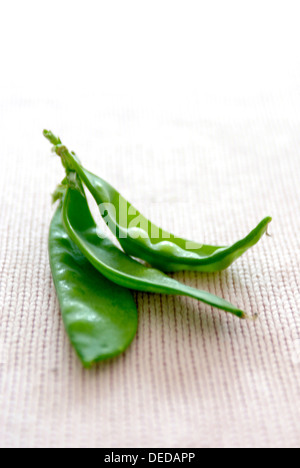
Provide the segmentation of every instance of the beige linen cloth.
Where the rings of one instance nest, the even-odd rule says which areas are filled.
[[[0,103],[1,120],[0,193],[0,447],[300,447],[300,255],[300,94],[297,88],[281,93],[245,98],[207,98],[170,105],[140,104],[129,99],[107,96],[92,102],[91,98],[50,99],[28,94],[2,95]],[[138,336],[123,356],[89,370],[83,369],[65,334],[49,266],[47,246],[48,228],[53,211],[50,195],[63,176],[59,158],[50,156],[50,145],[41,135],[44,126],[58,132],[66,144],[77,152],[87,167],[107,179],[148,216],[164,228],[189,238],[207,243],[228,244],[244,236],[266,215],[273,216],[270,234],[225,272],[214,274],[178,273],[174,277],[187,284],[220,295],[252,314],[259,314],[258,321],[243,321],[191,299],[142,293],[136,294],[139,317]]]

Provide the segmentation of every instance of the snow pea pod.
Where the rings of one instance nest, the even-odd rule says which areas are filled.
[[[266,232],[272,218],[268,217],[264,218],[247,236],[230,246],[216,246],[196,243],[176,236],[165,231],[148,220],[117,192],[112,186],[102,179],[86,170],[81,166],[77,164],[77,172],[93,196],[100,208],[100,212],[108,226],[118,239],[122,247],[127,254],[144,260],[154,267],[166,272],[186,270],[192,270],[202,272],[214,272],[221,271],[227,268],[236,260],[259,241]],[[126,225],[122,224],[122,218],[126,220]]]
[[[111,282],[97,271],[86,259],[75,244],[71,240],[67,234],[62,222],[62,207],[60,206],[57,210],[51,223],[49,238],[49,244],[50,264],[66,331],[78,355],[85,367],[89,367],[98,361],[116,356],[124,351],[132,341],[137,331],[137,308],[130,291]]]
[[[62,145],[60,140],[50,132],[44,130],[44,134],[54,145],[54,150],[61,157],[63,164],[67,170],[75,170],[94,198],[98,205],[102,216],[110,229],[114,234],[127,254],[144,260],[154,267],[166,272],[185,270],[193,270],[201,272],[214,272],[226,269],[236,260],[259,241],[267,231],[268,226],[272,219],[271,217],[266,217],[245,237],[230,246],[217,246],[196,243],[183,238],[179,238],[160,228],[147,219],[126,200],[117,190],[104,180],[84,168],[75,154]]]
[[[99,272],[110,280],[124,287],[132,289],[154,293],[181,295],[192,297],[212,306],[229,312],[241,318],[246,318],[245,313],[230,303],[207,292],[199,290],[193,288],[182,284],[166,275],[160,271],[152,268],[149,268],[128,256],[117,247],[107,238],[99,237],[98,229],[91,214],[85,194],[72,183],[67,189],[63,203],[63,219],[64,225],[69,236],[83,254]]]

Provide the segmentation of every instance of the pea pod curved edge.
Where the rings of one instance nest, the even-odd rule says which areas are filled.
[[[192,270],[202,272],[215,272],[224,270],[258,242],[267,231],[269,223],[273,221],[271,217],[266,217],[245,237],[230,246],[217,246],[196,243],[176,236],[160,228],[147,219],[137,210],[113,187],[106,181],[85,169],[81,164],[79,159],[74,152],[69,152],[67,148],[61,144],[61,140],[48,131],[44,131],[44,135],[54,146],[53,150],[61,157],[63,164],[67,171],[76,171],[83,182],[91,193],[99,207],[112,206],[113,210],[100,209],[100,213],[126,253],[134,257],[142,259],[151,265],[163,271],[168,272],[186,270]],[[139,227],[131,227],[135,220],[138,220]],[[135,215],[129,215],[130,211]]]
[[[91,214],[86,197],[82,192],[73,187],[68,187],[64,198],[63,207],[63,220],[66,231],[72,240],[90,262],[99,272],[110,280],[126,288],[153,293],[180,295],[191,297],[203,302],[209,305],[233,314],[240,318],[247,318],[246,314],[240,309],[231,304],[227,301],[216,296],[208,292],[199,290],[185,285],[169,277],[162,272],[153,268],[149,268],[128,256],[117,247],[106,237],[99,237],[99,231]]]
[[[130,345],[136,334],[138,322],[137,308],[130,291],[111,282],[97,271],[83,255],[67,234],[62,221],[62,206],[60,205],[53,217],[50,228],[49,237],[49,249],[50,265],[66,331],[77,354],[85,367],[89,368],[93,364],[102,360],[112,358],[122,353]]]

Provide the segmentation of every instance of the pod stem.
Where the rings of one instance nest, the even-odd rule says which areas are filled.
[[[63,165],[68,175],[71,172],[76,170],[74,163],[81,164],[79,159],[74,152],[70,152],[67,147],[63,145],[59,137],[55,136],[52,132],[48,130],[43,130],[43,134],[48,141],[53,145],[52,151],[56,153],[61,159]]]
[[[45,138],[49,140],[51,144],[56,145],[54,146],[61,144],[61,142],[60,138],[55,136],[51,131],[45,130],[44,129],[43,134],[45,137]]]

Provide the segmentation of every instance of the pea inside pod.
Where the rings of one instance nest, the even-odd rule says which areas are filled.
[[[140,259],[161,270],[167,272],[185,270],[193,270],[203,272],[214,272],[226,269],[243,254],[257,243],[267,231],[268,226],[272,219],[271,217],[266,217],[245,237],[230,246],[216,246],[205,244],[201,244],[182,238],[177,237],[152,223],[137,210],[113,187],[106,181],[85,169],[81,164],[75,153],[69,151],[51,132],[45,131],[44,135],[54,144],[54,150],[61,157],[63,164],[67,170],[75,170],[94,198],[106,223],[116,237],[127,254]]]

